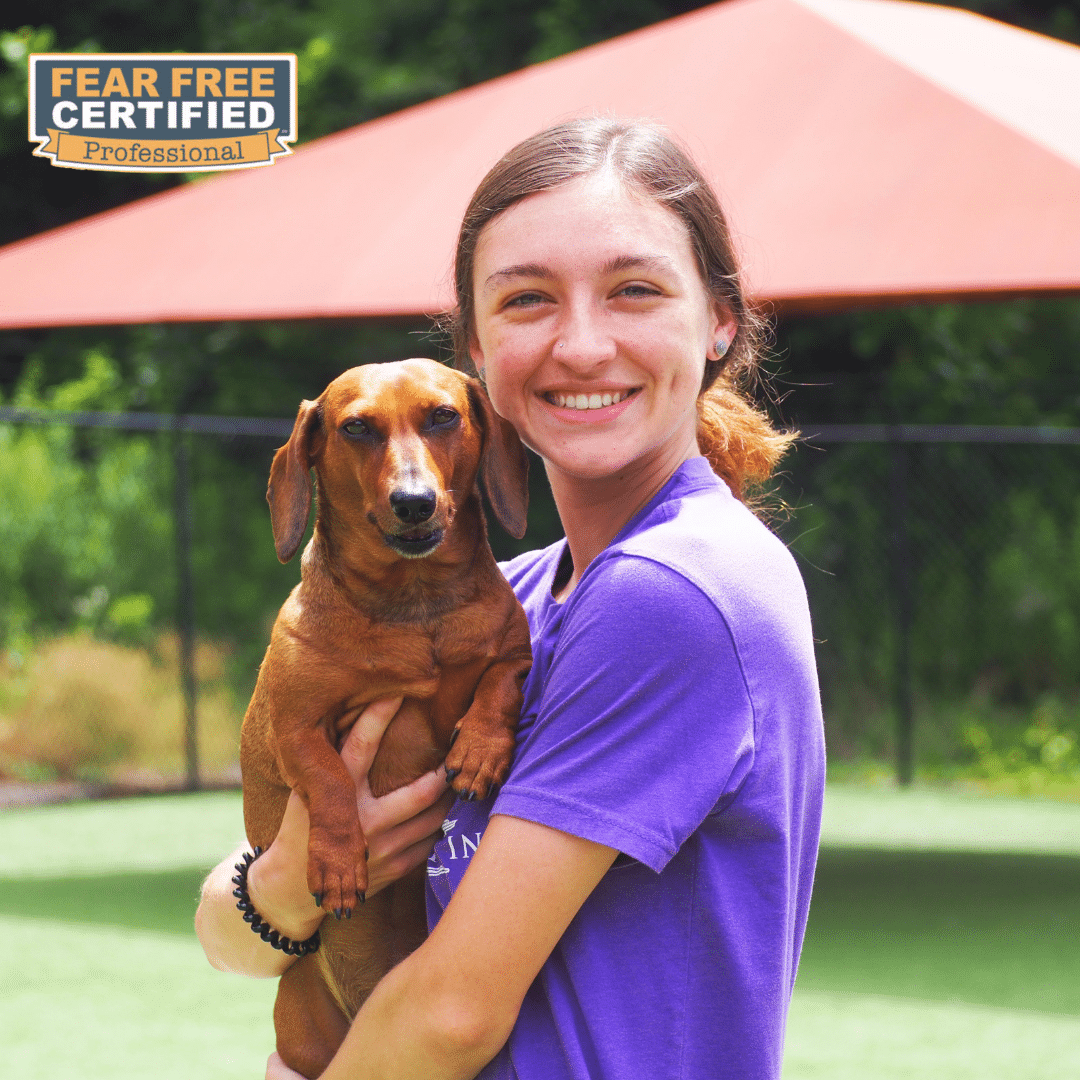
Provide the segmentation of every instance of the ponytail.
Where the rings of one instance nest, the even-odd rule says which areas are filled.
[[[721,375],[698,399],[698,445],[714,471],[729,485],[736,497],[745,502],[751,489],[767,480],[782,457],[797,437],[797,433],[780,432],[773,427],[766,413],[752,404]]]

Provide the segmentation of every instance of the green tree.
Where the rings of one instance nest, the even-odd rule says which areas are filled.
[[[191,0],[98,0],[88,5],[42,0],[7,8],[0,40],[0,242],[10,241],[176,184],[184,178],[60,170],[32,156],[25,129],[25,58],[30,51],[295,51],[300,59],[300,139],[307,140],[702,5],[682,0]],[[919,556],[914,657],[923,693],[956,701],[977,692],[1019,709],[1052,694],[1067,703],[1080,684],[1070,660],[1080,618],[1076,541],[1080,511],[1075,469],[1065,450],[1026,463],[951,446],[916,459],[914,546]],[[798,426],[859,421],[998,424],[1080,424],[1080,303],[1023,299],[1006,303],[928,306],[781,321],[776,330],[777,414]],[[116,597],[146,596],[126,608],[166,622],[172,617],[173,590],[167,521],[172,476],[167,447],[142,437],[0,427],[0,528],[14,539],[0,558],[0,590],[18,599],[0,634],[51,632],[90,618],[103,633]],[[352,364],[438,350],[427,325],[407,322],[359,325],[311,322],[84,328],[0,333],[0,391],[60,408],[59,401],[167,411],[286,416]],[[887,716],[895,643],[887,553],[890,542],[888,451],[880,448],[797,452],[784,490],[798,510],[784,532],[802,555],[823,643],[822,667],[834,733],[866,732],[868,715]],[[273,446],[256,440],[201,439],[195,442],[197,609],[202,632],[238,640],[244,678],[251,678],[269,618],[297,572],[274,561],[262,493]],[[1080,42],[1080,0],[969,0],[969,8],[1041,32]],[[541,479],[534,490],[529,546],[557,536],[558,523]],[[67,506],[93,523],[80,537]],[[515,545],[496,535],[496,549],[509,554]]]
[[[169,513],[168,478],[161,475],[160,456],[148,437],[120,437],[110,432],[72,430],[65,427],[0,425],[0,593],[5,597],[0,612],[0,638],[9,643],[81,626],[121,637],[137,636],[151,625],[155,610],[170,611],[172,604],[171,518]],[[114,409],[124,404],[125,395],[117,367],[102,350],[88,350],[80,378],[43,390],[41,363],[30,364],[14,396],[15,405],[49,410]]]

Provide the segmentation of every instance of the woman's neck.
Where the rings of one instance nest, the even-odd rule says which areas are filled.
[[[546,471],[567,540],[573,566],[571,577],[555,597],[561,601],[569,595],[592,560],[604,550],[621,530],[662,488],[684,462],[701,454],[695,439],[690,444],[676,447],[663,456],[649,457],[633,463],[614,475],[595,479],[587,479],[566,474],[548,464]]]

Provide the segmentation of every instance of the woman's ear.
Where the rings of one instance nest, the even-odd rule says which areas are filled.
[[[729,347],[738,333],[739,323],[735,316],[726,305],[715,304],[713,308],[713,319],[711,323],[711,332],[707,352],[707,359],[711,361],[722,359],[722,356],[713,355],[717,352],[716,343],[722,341],[724,345],[724,351]]]

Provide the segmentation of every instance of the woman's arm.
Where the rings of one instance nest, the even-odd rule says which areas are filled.
[[[356,1017],[343,1045],[323,1075],[324,1080],[466,1080],[475,1076],[501,1049],[515,1022],[526,992],[572,919],[614,861],[616,850],[518,817],[495,815],[490,821],[468,869],[436,928],[424,944],[381,981]],[[291,1080],[296,1077],[274,1055],[268,1067],[267,1080]]]
[[[360,820],[369,847],[369,896],[423,862],[429,855],[453,797],[441,768],[407,786],[376,800],[367,785],[367,774],[385,730],[400,704],[400,699],[374,702],[357,719],[340,753],[356,784]],[[305,940],[317,929],[323,918],[306,885],[308,814],[301,797],[291,794],[279,832],[271,846],[250,867],[247,886],[255,909],[273,928],[295,940]],[[233,894],[234,865],[247,847],[241,847],[215,868],[205,881],[195,921],[196,932],[211,964],[218,969],[258,977],[277,977],[295,960],[261,940],[242,919]]]

